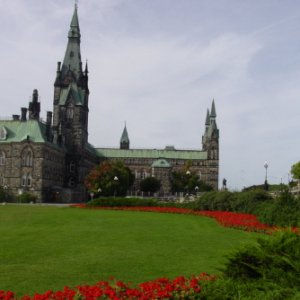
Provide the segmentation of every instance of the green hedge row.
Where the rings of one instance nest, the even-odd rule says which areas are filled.
[[[256,215],[261,222],[271,225],[280,226],[300,226],[300,199],[292,195],[287,189],[281,191],[278,196],[273,197],[265,191],[260,190],[237,192],[222,191],[218,192],[209,192],[205,194],[194,203],[194,208],[198,210],[216,210],[240,212],[248,213]]]

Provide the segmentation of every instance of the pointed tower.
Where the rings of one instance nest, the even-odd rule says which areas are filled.
[[[209,173],[208,174],[208,178],[207,182],[211,184],[216,189],[218,188],[218,184],[219,162],[219,130],[217,126],[216,119],[217,116],[214,99],[211,107],[210,115],[208,109],[207,112],[205,127],[205,132],[202,138],[202,146],[203,150],[207,152],[208,166]]]
[[[214,98],[213,100],[210,113],[207,109],[207,113],[205,125],[205,132],[202,138],[203,150],[209,151],[208,152],[208,158],[213,159],[218,159],[219,141],[219,132],[216,121],[216,116],[217,118]]]
[[[53,116],[53,124],[52,128],[53,138],[53,142],[67,150],[65,159],[66,167],[65,186],[74,187],[78,182],[82,181],[81,174],[85,168],[84,163],[84,157],[88,144],[88,114],[89,110],[88,105],[89,92],[88,85],[88,75],[87,64],[84,73],[82,67],[81,53],[80,46],[81,38],[77,8],[76,3],[75,6],[68,34],[68,40],[63,62],[58,62],[54,87]]]
[[[29,114],[29,119],[32,119],[39,120],[40,114],[40,103],[38,101],[38,92],[36,88],[33,92],[32,99],[31,103],[30,101],[29,104],[29,110],[28,108]]]
[[[80,41],[81,37],[77,9],[77,5],[75,4],[74,12],[72,18],[68,35],[68,41],[63,63],[58,62],[54,90],[53,128],[54,142],[63,145],[69,150],[80,149],[86,147],[88,136],[88,100],[89,94],[87,65],[84,73],[82,70],[82,66],[80,46]]]
[[[126,125],[125,123],[125,127],[124,127],[122,135],[120,141],[120,149],[129,149],[130,143],[127,130]]]

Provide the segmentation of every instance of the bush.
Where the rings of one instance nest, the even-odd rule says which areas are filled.
[[[265,279],[279,283],[286,287],[300,287],[300,236],[292,231],[279,231],[266,238],[259,238],[256,245],[249,245],[229,256],[223,273],[226,277],[238,280]]]
[[[300,282],[299,273],[300,275],[300,236],[290,231],[280,231],[271,236],[257,239],[257,244],[245,246],[229,255],[220,279],[203,286],[201,294],[204,299],[277,299],[300,299],[294,297],[299,296]]]
[[[108,198],[99,198],[92,200],[87,203],[87,205],[92,206],[110,207],[123,206],[127,207],[138,206],[157,206],[158,201],[154,199],[144,198],[118,198],[120,197],[115,198],[111,198],[107,197]]]
[[[37,196],[33,194],[25,192],[26,193],[23,193],[17,196],[17,202],[22,203],[32,203],[30,202],[35,203],[37,200]]]
[[[0,202],[12,202],[14,200],[14,196],[12,195],[10,190],[8,189],[6,189],[0,186]]]
[[[247,213],[256,215],[259,221],[269,225],[282,226],[300,226],[300,199],[295,197],[285,187],[276,198],[271,197],[270,194],[263,190],[253,190],[238,192],[221,191],[217,192],[215,191],[206,193],[199,198],[194,204],[194,209],[199,210],[215,210],[239,212]]]
[[[294,196],[285,188],[276,198],[271,201],[266,205],[258,207],[256,214],[258,215],[259,220],[270,225],[285,226],[300,226],[300,203],[299,199]]]

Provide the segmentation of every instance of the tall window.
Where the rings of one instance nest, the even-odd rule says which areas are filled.
[[[68,105],[66,112],[66,116],[68,120],[72,120],[74,115],[74,110],[72,105],[70,105],[69,107]]]
[[[0,127],[0,140],[6,140],[7,132],[4,126]]]
[[[31,149],[25,149],[22,154],[22,166],[32,166],[33,164],[33,154]]]
[[[26,187],[26,186],[29,187],[32,185],[32,177],[30,173],[25,173],[27,174],[23,174],[21,178],[21,186]]]
[[[3,165],[1,166],[5,165],[5,153],[6,152],[2,151],[0,153],[0,166]]]

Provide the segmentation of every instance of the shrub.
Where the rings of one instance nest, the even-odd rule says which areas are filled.
[[[14,197],[9,189],[6,189],[0,186],[0,202],[13,202],[14,198]]]
[[[35,203],[37,199],[37,196],[33,194],[25,192],[26,193],[23,193],[17,196],[17,201],[20,203]]]
[[[300,236],[290,231],[280,231],[271,236],[257,239],[257,244],[248,245],[234,252],[229,256],[221,277],[215,282],[208,283],[203,286],[201,293],[204,299],[264,299],[269,300],[294,299],[298,299],[300,286]]]
[[[292,231],[279,231],[266,238],[259,238],[256,245],[249,245],[235,252],[229,256],[223,273],[226,277],[238,280],[265,279],[279,283],[286,287],[300,287],[300,236]]]

